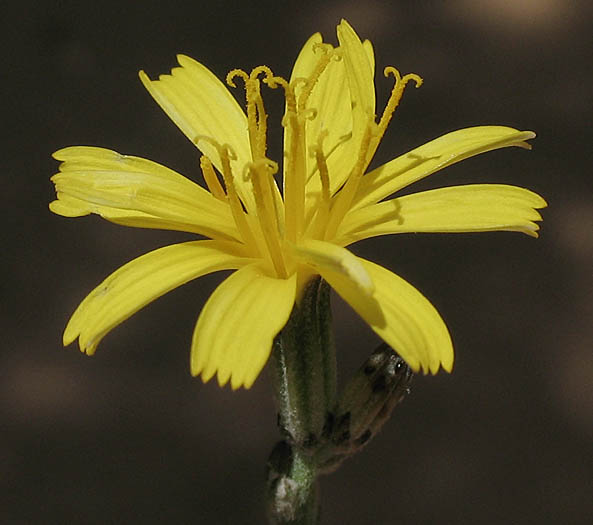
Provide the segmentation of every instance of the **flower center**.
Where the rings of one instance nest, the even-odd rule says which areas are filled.
[[[286,278],[296,270],[289,246],[298,244],[305,234],[314,238],[331,241],[344,217],[350,208],[362,178],[400,101],[406,84],[413,79],[419,88],[423,79],[413,74],[402,76],[395,68],[387,67],[384,71],[385,76],[394,75],[395,83],[384,111],[377,124],[374,114],[365,115],[366,125],[357,145],[357,159],[342,188],[331,188],[331,177],[323,144],[328,135],[328,129],[320,129],[314,143],[306,135],[307,121],[315,119],[324,108],[307,107],[316,84],[331,60],[342,60],[339,50],[328,44],[317,44],[315,49],[319,57],[308,78],[295,78],[290,82],[274,74],[268,66],[258,66],[248,73],[240,69],[231,70],[225,80],[230,87],[237,87],[235,81],[238,77],[243,81],[246,99],[248,132],[252,159],[243,169],[241,182],[250,182],[256,209],[248,209],[242,202],[236,187],[238,182],[231,169],[231,162],[236,156],[228,144],[221,145],[207,137],[196,137],[196,141],[205,140],[214,145],[219,155],[224,188],[216,174],[210,160],[204,156],[199,159],[205,182],[213,196],[228,203],[242,239],[257,257],[263,257],[270,261],[278,278]],[[274,177],[278,170],[278,164],[267,157],[267,116],[261,91],[262,82],[272,89],[283,88],[286,108],[281,124],[285,128],[284,155],[284,182],[282,196]],[[311,175],[319,176],[320,192],[313,210],[306,211],[306,187]],[[316,161],[312,175],[307,173],[307,153]],[[352,139],[352,131],[343,142],[335,145],[329,153],[339,147],[349,147],[345,143]],[[327,118],[331,124],[331,114]]]
[[[265,241],[266,251],[278,276],[287,277],[291,272],[291,261],[287,261],[288,250],[284,250],[285,242],[297,244],[303,236],[305,228],[305,200],[307,148],[305,130],[307,119],[315,118],[316,110],[305,107],[315,84],[331,58],[331,53],[325,51],[308,79],[299,78],[290,83],[281,77],[275,76],[267,66],[257,66],[249,74],[239,69],[232,70],[227,76],[226,81],[232,87],[236,87],[235,78],[241,78],[245,86],[248,128],[252,158],[252,162],[245,167],[243,176],[251,181],[255,202],[258,227]],[[278,171],[278,165],[266,156],[267,142],[267,116],[261,93],[261,81],[273,89],[280,87],[284,90],[285,102],[285,113],[281,123],[285,128],[285,158],[283,196],[281,196],[273,177]],[[203,169],[205,179],[214,196],[221,195],[220,189],[216,184],[216,180],[205,162]],[[329,183],[327,167],[319,169],[324,182],[326,201],[329,207]],[[300,84],[304,84],[297,98],[295,87]],[[233,213],[236,221],[242,214],[236,209]],[[230,181],[222,174],[228,191]],[[229,200],[232,208],[233,203],[229,192]],[[327,46],[324,51],[334,48]],[[322,155],[319,149],[318,157]]]

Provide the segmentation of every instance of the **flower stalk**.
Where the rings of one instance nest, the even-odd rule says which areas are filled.
[[[305,289],[301,299],[294,309],[286,325],[275,340],[273,354],[274,361],[273,372],[276,397],[279,413],[278,422],[284,436],[290,444],[305,449],[312,448],[320,441],[327,418],[336,401],[336,360],[331,328],[331,316],[329,298],[329,287],[325,281],[316,278],[311,280]]]
[[[318,520],[318,471],[315,453],[323,443],[336,402],[336,360],[331,328],[330,289],[327,283],[319,278],[314,278],[306,285],[300,301],[296,304],[286,325],[276,338],[274,344],[272,374],[278,413],[278,423],[284,440],[278,443],[270,456],[268,474],[268,493],[270,521],[275,524],[316,524]]]
[[[274,448],[268,462],[268,484],[267,489],[269,521],[271,525],[318,525],[320,513],[319,494],[319,484],[317,480],[317,468],[311,457],[299,449],[290,445],[285,441],[280,441]]]
[[[413,374],[409,366],[386,344],[381,345],[371,354],[345,386],[341,394],[337,396],[336,360],[332,335],[329,285],[320,278],[314,278],[305,286],[303,296],[294,308],[286,325],[276,338],[272,355],[272,368],[273,382],[278,411],[278,423],[283,439],[276,444],[269,458],[267,492],[270,523],[277,525],[302,524],[311,525],[319,523],[319,495],[318,476],[332,472],[347,458],[359,451],[374,437],[390,416],[394,408],[406,397]]]

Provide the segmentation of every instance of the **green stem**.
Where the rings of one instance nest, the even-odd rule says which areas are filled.
[[[381,428],[393,410],[408,394],[412,371],[393,349],[383,343],[372,353],[346,385],[338,400],[336,390],[336,362],[331,329],[331,314],[329,300],[329,286],[319,278],[309,282],[285,326],[275,339],[271,362],[274,389],[278,410],[278,422],[283,438],[274,448],[269,458],[267,494],[270,523],[274,525],[318,525],[320,512],[318,476],[332,472],[347,458],[361,450]]]
[[[273,451],[268,464],[268,507],[270,523],[276,525],[319,525],[319,494],[316,468],[310,457],[296,451],[285,442],[281,440],[276,446]]]
[[[271,523],[279,525],[317,525],[319,516],[318,475],[315,453],[323,439],[329,415],[336,402],[336,372],[335,355],[330,325],[331,321],[328,285],[320,279],[314,279],[307,286],[300,301],[295,307],[288,322],[276,339],[272,356],[273,381],[278,409],[278,422],[285,439],[278,443],[270,456],[268,480],[268,505]]]

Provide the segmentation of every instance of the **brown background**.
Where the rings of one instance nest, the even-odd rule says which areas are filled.
[[[263,523],[264,462],[278,435],[266,372],[249,391],[231,392],[189,377],[189,340],[201,305],[222,277],[216,275],[193,282],[150,305],[108,336],[93,359],[60,345],[61,331],[74,307],[103,277],[131,258],[188,235],[127,229],[92,218],[69,220],[50,214],[46,206],[54,194],[48,179],[57,169],[50,152],[67,145],[90,144],[151,158],[195,178],[198,172],[196,151],[148,96],[136,75],[144,67],[152,77],[173,67],[175,53],[184,51],[223,75],[231,68],[266,64],[286,76],[303,41],[317,29],[335,43],[334,27],[343,16],[375,44],[379,68],[390,64],[425,77],[424,87],[407,92],[377,156],[381,162],[448,131],[478,124],[504,124],[537,131],[533,152],[509,149],[472,159],[421,182],[413,190],[459,183],[504,182],[533,188],[549,200],[539,241],[514,233],[397,236],[366,241],[354,247],[354,252],[382,263],[412,282],[433,301],[449,324],[458,353],[454,374],[415,378],[412,394],[364,452],[322,481],[324,524],[467,523],[590,523],[593,515],[593,434],[592,271],[593,257],[591,3],[557,0],[416,2],[187,2],[107,2],[7,2],[2,16],[2,141],[3,161],[2,349],[0,356],[0,522],[13,524],[46,523]],[[335,326],[342,378],[350,375],[378,341],[341,301],[335,301]],[[379,101],[385,100],[391,82],[379,81]]]

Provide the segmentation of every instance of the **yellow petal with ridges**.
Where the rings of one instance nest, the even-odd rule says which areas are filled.
[[[69,196],[62,193],[57,194],[57,199],[49,203],[49,210],[58,215],[70,218],[80,217],[88,215],[94,212],[93,207],[86,202]]]
[[[375,119],[375,92],[373,70],[367,54],[367,50],[354,30],[347,21],[342,20],[337,29],[337,34],[347,75],[351,97],[353,117],[356,127],[362,127],[359,131],[361,136],[368,122],[368,118]]]
[[[287,322],[294,304],[296,289],[296,273],[287,279],[278,279],[270,276],[258,265],[251,265],[240,269],[221,283],[208,300],[200,315],[193,335],[191,355],[191,371],[194,376],[201,374],[203,381],[207,381],[216,373],[221,387],[230,380],[233,390],[241,387],[250,388],[268,359],[272,349],[273,340]]]
[[[49,203],[49,208],[54,214],[66,217],[81,217],[94,213],[113,223],[134,228],[149,228],[155,230],[169,230],[200,234],[212,238],[219,238],[233,240],[233,236],[224,234],[220,229],[211,230],[203,224],[195,224],[185,221],[175,221],[171,219],[164,219],[138,211],[122,210],[94,204],[59,193],[57,199]]]
[[[59,167],[61,172],[74,171],[121,171],[143,173],[152,173],[157,174],[163,178],[167,178],[174,181],[186,179],[170,168],[144,158],[121,154],[115,151],[100,147],[88,146],[71,146],[58,150],[52,154],[53,158],[62,162]]]
[[[307,40],[301,49],[295,61],[289,82],[293,83],[298,78],[308,78],[314,69],[319,59],[319,55],[320,51],[316,51],[315,47],[323,41],[322,35],[318,32],[307,39]],[[299,92],[297,89],[297,95]]]
[[[453,364],[453,349],[450,335],[444,322],[432,304],[415,288],[403,279],[386,269],[369,261],[359,259],[375,284],[375,291],[371,300],[359,292],[356,284],[329,272],[321,272],[322,275],[336,291],[369,325],[383,340],[398,352],[414,371],[421,370],[426,373],[436,374],[441,365],[446,371],[451,371]]]
[[[212,162],[218,170],[222,172],[222,164],[215,146],[207,141],[196,139],[202,136],[209,137],[220,145],[229,144],[237,158],[230,161],[235,175],[235,182],[239,194],[249,208],[252,209],[253,201],[249,184],[241,175],[246,164],[252,160],[246,115],[227,88],[208,68],[191,58],[184,55],[178,55],[178,61],[181,67],[173,68],[170,75],[160,75],[159,80],[152,80],[141,70],[139,74],[141,81],[155,100],[181,130]]]
[[[371,41],[367,39],[363,41],[363,47],[366,54],[369,65],[371,69],[371,75],[374,80],[375,72],[375,60],[374,49]]]
[[[109,276],[84,299],[72,316],[65,330],[63,337],[64,346],[79,338],[80,350],[90,355],[94,353],[99,342],[109,331],[146,305],[167,292],[189,281],[205,274],[225,269],[235,269],[251,262],[244,254],[242,245],[233,242],[201,240],[167,246],[150,252],[127,263]]]
[[[342,245],[347,245],[358,240],[385,234],[420,232],[439,232],[443,233],[501,231],[518,231],[537,238],[538,225],[534,221],[543,220],[536,209],[546,207],[546,202],[540,196],[529,190],[514,186],[490,184],[477,184],[475,185],[453,186],[411,194],[355,210],[346,216],[338,232],[336,242]]]
[[[93,147],[79,146],[62,149],[54,153],[54,157],[61,161],[60,172],[52,177],[59,198],[50,205],[50,209],[57,214],[72,217],[95,213],[115,222],[126,224],[126,216],[130,222],[139,222],[143,219],[153,223],[154,227],[186,230],[182,225],[187,224],[192,225],[190,231],[213,237],[238,239],[239,235],[227,204],[213,197],[208,191],[174,171],[149,160],[123,155],[111,150]]]
[[[191,224],[191,217],[186,217],[182,220],[165,219],[142,212],[120,209],[97,205],[59,193],[58,198],[50,203],[49,207],[52,212],[65,217],[80,217],[94,213],[113,223],[129,227],[179,231],[199,234],[212,238],[218,238],[232,240],[238,236],[238,232],[233,232],[233,235],[227,235],[221,231],[220,226],[216,230],[208,228],[205,224]]]
[[[535,137],[534,133],[530,131],[519,131],[512,128],[501,126],[479,126],[455,131],[442,136],[423,145],[381,166],[365,175],[362,179],[353,203],[353,209],[375,203],[389,196],[399,190],[445,167],[481,153],[510,146],[530,147],[525,141]]]
[[[301,241],[298,246],[293,245],[292,248],[293,255],[300,264],[311,267],[320,274],[324,271],[330,271],[335,274],[343,275],[348,281],[356,285],[359,291],[364,294],[371,296],[375,288],[372,280],[358,258],[348,250],[332,243],[310,239]]]

